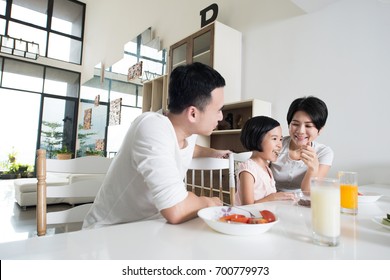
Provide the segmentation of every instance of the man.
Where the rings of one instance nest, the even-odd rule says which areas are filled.
[[[189,65],[176,67],[170,75],[168,112],[165,116],[159,113],[149,112],[143,114],[134,121],[126,135],[119,151],[112,163],[100,190],[91,209],[84,220],[83,228],[95,228],[107,225],[160,218],[164,217],[169,223],[176,224],[184,222],[195,217],[200,209],[211,206],[218,206],[222,204],[218,198],[200,197],[186,190],[183,180],[192,157],[226,157],[230,151],[225,151],[202,147],[195,144],[197,134],[204,135],[210,135],[222,118],[222,109],[224,102],[224,92],[225,80],[217,71],[201,63],[194,63]]]

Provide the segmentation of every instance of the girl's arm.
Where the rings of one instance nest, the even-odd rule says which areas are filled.
[[[293,192],[278,192],[270,194],[269,195],[264,197],[260,199],[255,201],[255,203],[259,203],[263,202],[279,200],[294,200],[295,198],[295,196]]]
[[[240,179],[240,197],[242,205],[253,204],[255,203],[254,198],[254,183],[255,181],[253,176],[250,172],[243,171],[239,173]]]

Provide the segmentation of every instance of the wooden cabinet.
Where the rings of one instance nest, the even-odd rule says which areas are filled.
[[[162,76],[146,82],[144,82],[143,87],[143,93],[142,112],[151,111],[155,112],[161,109],[166,110],[167,108],[167,103],[168,95],[167,91],[168,87],[167,75]]]
[[[271,103],[255,99],[245,101],[229,103],[225,104],[223,110],[223,118],[224,120],[228,117],[229,113],[233,120],[232,125],[234,126],[230,129],[216,130],[208,137],[200,136],[198,138],[198,144],[205,146],[211,147],[217,149],[227,149],[231,150],[235,152],[241,152],[245,151],[245,150],[241,143],[240,138],[241,129],[243,125],[246,121],[252,117],[262,115],[271,117]]]
[[[241,100],[241,62],[242,36],[240,32],[229,27],[219,22],[214,22],[193,34],[172,45],[169,50],[169,61],[168,65],[169,73],[177,66],[194,62],[201,62],[210,66],[217,70],[225,79],[226,83],[225,92],[225,102],[235,102]]]

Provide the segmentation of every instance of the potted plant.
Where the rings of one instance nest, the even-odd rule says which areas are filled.
[[[8,170],[4,171],[1,177],[1,179],[16,179],[21,177],[21,176],[19,172],[19,166],[18,164],[14,162],[8,166]]]
[[[21,164],[16,161],[16,153],[13,148],[13,150],[8,155],[8,160],[4,162],[0,163],[0,164],[4,169],[4,170],[1,175],[1,179],[11,179],[24,178],[28,176],[28,171],[32,169],[31,165],[25,164]]]
[[[89,149],[91,150],[86,150],[85,152],[86,156],[101,156],[103,155],[102,151],[93,149]]]
[[[60,150],[56,150],[55,152],[57,157],[57,159],[61,160],[65,160],[70,159],[72,158],[72,154],[71,151],[68,150],[67,146],[64,145]]]

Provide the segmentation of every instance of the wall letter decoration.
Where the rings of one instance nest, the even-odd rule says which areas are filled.
[[[208,24],[212,22],[217,18],[218,12],[218,5],[215,3],[212,4],[204,9],[200,11],[201,19],[201,28],[202,28]],[[212,11],[212,15],[208,20],[206,19],[207,13],[207,12]]]

